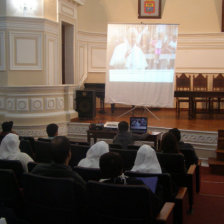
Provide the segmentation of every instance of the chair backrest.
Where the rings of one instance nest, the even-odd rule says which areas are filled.
[[[86,157],[86,154],[88,150],[91,147],[87,145],[82,145],[70,144],[71,148],[71,155],[72,153],[71,159],[69,163],[70,166],[72,167],[77,166],[80,160]]]
[[[76,166],[72,168],[74,169],[73,170],[77,172],[85,181],[94,180],[98,181],[98,179],[99,181],[102,177],[100,169],[95,168],[91,168],[81,167]]]
[[[224,77],[222,73],[219,73],[218,76],[214,77],[213,78],[213,91],[224,91]]]
[[[28,162],[27,166],[28,168],[28,172],[31,172],[34,167],[39,163],[35,162]]]
[[[19,139],[22,140],[28,140],[30,143],[32,147],[33,152],[35,153],[35,141],[34,137],[30,136],[19,136]]]
[[[171,175],[168,173],[157,174],[155,173],[144,173],[129,171],[125,171],[124,175],[131,177],[158,177],[158,186],[157,191],[158,195],[160,195],[164,202],[165,201],[171,201],[175,198],[173,198],[174,194],[174,190],[173,188]]]
[[[37,139],[38,141],[51,142],[51,139],[45,138],[39,138]]]
[[[152,204],[150,198],[149,190],[146,186],[140,185],[122,185],[110,184],[93,181],[89,181],[87,184],[87,189],[89,206],[89,210],[90,216],[96,223],[101,224],[105,223],[116,224],[132,224],[136,223],[141,224],[150,224],[152,220]]]
[[[190,91],[191,89],[191,76],[188,76],[184,73],[183,72],[180,76],[176,75],[176,90],[181,91]]]
[[[24,170],[22,164],[19,160],[6,160],[0,159],[0,169],[9,169],[13,171],[14,171],[16,177],[19,184],[21,183],[21,179],[24,172]]]
[[[109,148],[119,149],[123,149],[122,145],[118,144],[109,144]],[[138,150],[140,146],[136,145],[129,145],[128,144],[127,149],[129,149],[132,150],[130,149]]]
[[[170,173],[172,177],[173,182],[178,186],[185,186],[186,176],[186,171],[184,157],[183,155],[176,153],[167,153],[157,152],[157,157],[163,172],[164,173]]]
[[[35,155],[33,151],[33,148],[30,141],[28,140],[26,140],[22,139],[21,141],[20,139],[20,144],[19,149],[20,147],[21,152],[23,152],[27,154],[33,159],[35,160]]]
[[[137,150],[129,149],[131,150],[125,149],[118,149],[110,148],[109,151],[119,153],[121,156],[123,160],[123,166],[124,170],[130,170],[134,165],[135,159],[137,154]]]
[[[70,142],[69,140],[70,144],[77,145],[82,145],[89,146],[91,145],[87,142],[82,142],[74,141],[70,140]]]
[[[198,75],[194,75],[193,78],[193,90],[196,91],[207,91],[208,89],[208,78],[207,74],[206,76],[203,76],[200,72]]]
[[[74,180],[70,178],[63,178],[47,177],[36,175],[30,173],[26,173],[23,177],[23,184],[26,218],[28,221],[32,221],[32,223],[55,223],[53,224],[65,223],[67,224],[76,223],[76,207],[77,207],[75,199],[76,199],[74,183]]]
[[[122,149],[122,145],[118,144],[115,144],[111,143],[110,145],[109,143],[109,148],[120,149]]]
[[[34,161],[42,163],[47,163],[51,162],[52,158],[51,160],[51,142],[37,141],[35,141],[36,154],[35,155],[36,160]]]
[[[196,164],[198,163],[198,158],[197,158],[194,150],[192,149],[186,149],[182,148],[181,150],[180,148],[181,153],[184,155],[185,163],[187,169],[191,166],[189,165]]]
[[[1,204],[7,207],[17,209],[22,208],[23,204],[23,198],[22,194],[20,190],[19,184],[18,182],[14,171],[10,169],[0,169],[0,178],[1,182],[0,187],[0,204]]]

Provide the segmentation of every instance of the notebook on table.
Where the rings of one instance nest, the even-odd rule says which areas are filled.
[[[147,132],[148,123],[147,118],[148,117],[130,117],[130,131],[133,133],[139,134],[143,134]]]

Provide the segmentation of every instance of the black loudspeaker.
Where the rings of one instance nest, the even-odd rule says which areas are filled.
[[[76,109],[78,113],[80,119],[81,118],[86,118],[91,119],[95,117],[96,115],[96,95],[94,90],[77,90],[76,93]]]

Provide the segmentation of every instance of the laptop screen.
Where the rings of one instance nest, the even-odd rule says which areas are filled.
[[[147,121],[147,117],[130,117],[130,131],[136,133],[146,133],[147,131],[148,122]]]

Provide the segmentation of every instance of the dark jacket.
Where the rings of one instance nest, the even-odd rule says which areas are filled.
[[[134,144],[135,141],[140,140],[145,140],[147,138],[148,134],[149,133],[143,134],[133,134],[129,132],[118,132],[118,134],[114,137],[113,142],[113,144],[117,144],[122,145],[122,148],[127,149],[128,147],[128,145],[130,145]]]

